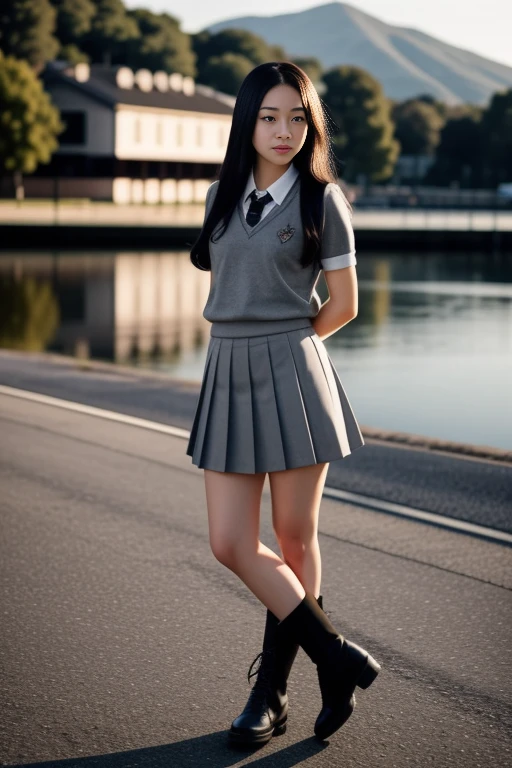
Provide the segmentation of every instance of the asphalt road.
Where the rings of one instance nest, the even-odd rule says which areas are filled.
[[[512,533],[512,464],[470,459],[464,455],[440,453],[366,439],[366,446],[344,460],[331,463],[326,484],[331,487]],[[116,368],[81,370],[69,358],[54,362],[43,356],[32,357],[0,351],[0,384],[74,401],[190,430],[199,391],[198,383],[177,381],[161,376],[146,375],[136,369]]]
[[[358,695],[358,705],[350,721],[326,743],[316,741],[311,731],[320,703],[314,667],[301,650],[290,677],[290,712],[288,732],[256,752],[240,753],[227,748],[226,732],[248,695],[247,668],[261,647],[265,609],[233,574],[214,559],[209,547],[202,474],[184,453],[185,440],[0,394],[0,489],[2,532],[0,547],[2,632],[1,653],[0,760],[3,765],[47,764],[89,768],[172,768],[250,766],[261,768],[290,768],[297,765],[352,768],[505,766],[510,763],[512,720],[510,673],[511,587],[510,548],[479,539],[323,499],[320,520],[324,602],[334,624],[351,639],[366,646],[384,667],[374,686]],[[276,549],[270,525],[269,486],[264,487],[261,539]]]

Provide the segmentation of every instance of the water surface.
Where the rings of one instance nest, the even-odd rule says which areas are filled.
[[[509,404],[512,381],[512,257],[498,254],[393,254],[365,253],[358,255],[359,315],[325,342],[360,424],[445,439],[512,449],[512,409]],[[201,316],[209,291],[209,275],[193,268],[187,252],[103,252],[0,252],[0,346],[24,349],[45,349],[70,354],[87,351],[93,357],[158,369],[172,377],[201,380],[211,325]],[[322,276],[317,289],[324,300],[328,296]]]

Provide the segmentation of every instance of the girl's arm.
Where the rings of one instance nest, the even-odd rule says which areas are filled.
[[[355,265],[340,269],[325,271],[324,274],[330,296],[322,305],[317,315],[312,321],[316,334],[323,340],[345,325],[358,315],[358,297],[357,276]]]
[[[324,213],[320,259],[329,293],[329,297],[312,322],[317,335],[322,339],[326,338],[358,315],[358,289],[356,272],[355,239],[350,213],[344,196],[338,184],[328,183],[324,192]]]

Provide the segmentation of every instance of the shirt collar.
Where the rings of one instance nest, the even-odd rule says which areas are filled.
[[[299,174],[298,170],[292,163],[285,173],[278,179],[268,187],[266,191],[270,193],[274,201],[280,205],[283,201]],[[251,193],[256,187],[253,171],[251,170],[244,192],[243,201],[245,202]]]

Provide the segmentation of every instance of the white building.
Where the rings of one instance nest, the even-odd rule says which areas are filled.
[[[59,109],[66,128],[59,138],[60,146],[49,165],[39,166],[37,173],[28,179],[27,192],[31,195],[51,196],[57,178],[59,196],[112,200],[119,202],[203,202],[208,187],[225,156],[235,98],[217,92],[177,73],[134,71],[124,67],[79,64],[72,68],[64,62],[51,62],[43,74],[44,86]]]

